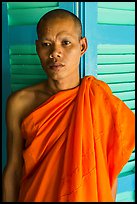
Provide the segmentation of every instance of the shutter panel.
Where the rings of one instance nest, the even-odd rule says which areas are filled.
[[[133,11],[124,10],[124,13],[123,10],[109,9],[103,8],[99,8],[98,10],[99,14],[98,17],[99,23],[104,24],[102,23],[107,24],[113,24],[122,25],[120,24],[125,25],[134,25],[135,23],[135,16],[134,18],[135,12]],[[111,16],[111,18],[108,18],[108,16]]]
[[[47,78],[47,77],[41,66],[40,61],[35,49],[35,45],[31,43],[24,44],[15,42],[15,43],[10,44],[9,48],[10,60],[11,85],[11,91],[13,92],[25,87],[38,83]],[[32,37],[33,38],[35,39],[36,33],[36,28],[35,30],[35,34],[33,29],[31,30],[32,25],[36,26],[37,23],[41,16],[45,14],[47,12],[54,9],[59,8],[59,2],[9,2],[8,4],[7,2],[8,15],[9,35],[10,37],[10,33],[13,35],[17,35],[16,31],[18,31],[18,34],[23,32],[24,33],[24,37],[22,38],[27,38],[27,36],[25,36],[25,29],[30,29]],[[16,37],[19,38],[19,36]]]
[[[108,83],[108,84],[112,90],[112,92],[127,104],[131,110],[135,111],[135,46],[131,45],[98,45],[98,69],[97,74],[98,72],[98,78]]]
[[[120,10],[118,9],[125,10],[135,11],[135,3],[133,2],[117,2],[119,3],[115,2],[98,2],[98,8],[105,8],[116,9]],[[126,17],[127,19],[127,16]]]
[[[9,26],[22,25],[29,25],[36,24],[42,15],[43,15],[49,11],[54,9],[58,8],[58,2],[41,2],[43,3],[35,2],[12,2],[7,4],[9,5],[7,6],[8,10],[8,14],[9,18],[8,17],[9,25]],[[23,15],[23,19],[22,17]]]
[[[115,44],[110,42],[110,44],[98,44],[97,49],[97,78],[106,82],[110,87],[113,93],[126,103],[129,108],[135,113],[135,45],[129,44]],[[113,26],[126,25],[133,26],[135,23],[135,4],[131,2],[98,2],[98,25],[105,24],[108,26],[108,33],[109,31],[109,26],[115,25]],[[118,187],[116,199],[117,202],[124,201],[135,201],[135,184],[134,186],[135,178],[135,150],[134,150],[127,164],[123,168],[118,177]]]

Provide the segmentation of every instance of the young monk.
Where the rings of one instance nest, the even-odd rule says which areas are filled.
[[[80,57],[87,51],[87,41],[85,37],[82,37],[80,20],[76,16],[65,10],[58,9],[45,14],[40,20],[37,26],[38,41],[36,39],[36,49],[43,68],[49,78],[41,83],[40,83],[13,93],[8,99],[7,104],[6,119],[8,136],[7,140],[8,145],[7,152],[8,155],[7,162],[3,175],[3,201],[36,202],[51,202],[92,201],[99,202],[115,201],[117,184],[117,178],[124,165],[128,162],[130,156],[134,148],[134,114],[120,99],[113,95],[108,85],[104,82],[92,76],[86,76],[80,79],[79,69]]]

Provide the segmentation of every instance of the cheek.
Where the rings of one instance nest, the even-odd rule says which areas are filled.
[[[37,51],[38,55],[40,58],[44,58],[44,57],[48,56],[48,52],[50,51],[44,48],[40,45],[39,47],[38,45]]]
[[[42,52],[41,51],[38,55],[39,57],[40,63],[44,69],[45,69],[48,63],[48,59],[47,55]]]
[[[71,63],[75,65],[75,64],[78,65],[80,61],[80,52],[76,51],[74,51],[71,56]]]
[[[79,60],[81,55],[80,48],[76,48],[68,50],[67,50],[66,54],[65,52],[67,58],[69,58],[70,60],[70,58],[74,60],[72,61],[71,59],[72,62],[77,61]],[[64,57],[65,57],[65,56],[64,55]]]
[[[38,53],[41,58],[44,58],[42,57],[46,56],[46,52],[42,49],[40,49]]]

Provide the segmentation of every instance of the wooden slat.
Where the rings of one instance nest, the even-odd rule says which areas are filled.
[[[27,44],[29,45],[14,45],[10,46],[9,53],[10,55],[14,54],[13,55],[17,54],[17,55],[21,54],[25,54],[23,55],[28,54],[37,54],[36,51],[36,47],[37,46],[33,45]]]
[[[129,91],[127,92],[115,92],[114,95],[115,95],[122,100],[125,100],[123,101],[128,100],[134,100],[135,98],[135,91]]]
[[[98,18],[97,20],[99,24],[106,24],[123,25],[135,25],[135,11],[121,10],[108,9],[102,8],[98,8]]]
[[[26,80],[23,81],[25,82],[23,83],[17,84],[19,83],[15,84],[17,83],[12,83],[11,86],[11,91],[14,92],[18,90],[20,90],[24,88],[28,87],[32,85],[36,85],[35,84],[43,81],[43,79],[39,79],[37,80],[29,82],[31,83],[26,83],[25,84]]]
[[[135,167],[131,170],[133,171],[129,171],[121,173],[118,175],[118,178],[125,178],[125,177],[135,173]]]
[[[117,2],[119,3],[115,2],[98,2],[98,8],[111,8],[116,9],[129,10],[133,10],[134,12],[135,8],[135,2]]]
[[[37,39],[36,24],[32,25],[26,25],[10,26],[8,27],[9,33],[9,40],[10,46],[9,44],[10,48],[12,45],[24,45],[22,44],[26,45],[35,44],[35,40]]]
[[[108,55],[113,54],[134,54],[135,52],[135,45],[121,45],[105,44],[99,44],[97,47],[97,53],[100,54],[110,54]]]
[[[126,172],[133,171],[134,173],[135,167],[135,161],[134,160],[132,161],[127,162],[127,164],[125,165],[120,173],[125,173]]]
[[[129,161],[134,160],[135,160],[135,152],[132,152],[131,157],[130,155]]]
[[[121,175],[123,176],[118,176],[118,183],[117,190],[117,194],[127,191],[134,191],[135,189],[135,184],[134,186],[135,182],[135,173],[134,173],[131,171],[127,174],[127,173]],[[125,184],[129,183],[128,184],[128,185]]]
[[[132,110],[135,109],[135,100],[128,100],[126,101],[123,102]]]
[[[36,74],[42,75],[46,74],[45,73],[41,65],[11,65],[11,74],[21,74],[32,75],[33,72],[33,75],[38,75]]]
[[[22,25],[30,25],[37,24],[39,20],[43,15],[49,11],[54,10],[52,9],[56,9],[59,7],[46,7],[44,8],[36,8],[24,9],[20,9],[8,10],[8,22],[9,26]]]
[[[125,55],[98,55],[97,58],[97,63],[98,65],[103,64],[119,64],[123,63],[121,64],[126,63],[124,64],[130,63],[134,63],[135,61],[135,55],[133,54],[129,54]]]
[[[134,82],[135,80],[135,73],[128,73],[124,74],[119,74],[105,75],[98,75],[97,78],[106,82],[107,83],[117,83],[130,82]]]
[[[135,202],[135,192],[133,191],[125,191],[125,192],[117,194],[116,198],[116,202]]]
[[[132,192],[130,191],[134,192],[135,190],[135,173],[132,173],[123,177],[118,178],[117,194],[116,196],[117,196],[121,195],[122,198],[122,194],[122,193],[127,192]]]
[[[24,64],[29,65],[27,64],[31,65],[35,64],[39,65],[40,64],[40,60],[38,56],[39,55],[11,55],[10,58],[10,64],[21,65],[26,65]]]
[[[112,84],[108,84],[110,87],[112,91],[112,92],[116,92],[120,91],[118,92],[123,91],[131,91],[135,90],[135,82],[130,82],[132,83],[122,83]]]
[[[14,75],[16,74],[13,75],[12,73],[11,78],[11,83],[18,84],[16,83],[21,84],[31,84],[36,83],[40,80],[43,80],[47,78],[46,75]]]
[[[105,74],[110,73],[108,74],[119,73],[128,73],[135,72],[135,64],[111,64],[109,65],[99,65],[97,66],[98,74]]]
[[[25,9],[26,7],[26,9],[30,8],[34,8],[49,7],[55,7],[59,6],[58,2],[8,2],[7,4],[7,8],[10,9],[21,9],[19,8]]]

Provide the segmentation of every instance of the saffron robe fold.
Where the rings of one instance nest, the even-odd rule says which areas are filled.
[[[135,117],[132,111],[120,99],[113,95],[108,85],[104,82],[99,80],[92,76],[86,76],[81,81],[80,85],[72,89],[58,92],[43,103],[24,119],[21,126],[22,135],[26,141],[25,148],[23,152],[24,161],[23,174],[18,201],[25,202],[53,202],[93,201],[102,202],[113,201],[111,190],[114,181],[128,160],[134,148],[135,138],[134,123]]]

